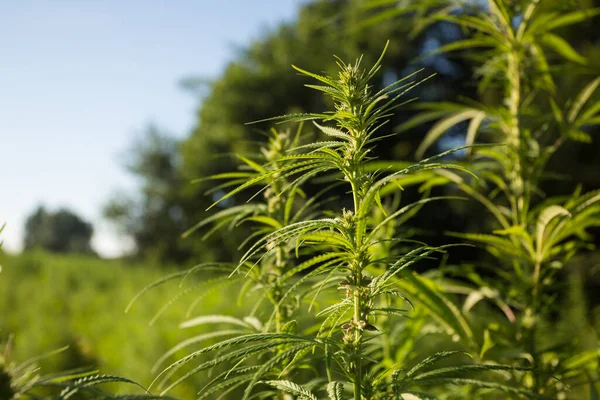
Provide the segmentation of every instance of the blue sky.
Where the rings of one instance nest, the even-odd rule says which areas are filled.
[[[7,250],[18,250],[21,244],[24,221],[36,206],[42,204],[51,209],[64,206],[73,210],[94,224],[96,231],[92,244],[100,253],[109,256],[116,255],[131,245],[101,218],[101,209],[112,194],[120,190],[133,190],[135,183],[122,167],[122,155],[150,122],[177,136],[184,137],[194,124],[197,100],[179,87],[179,80],[190,76],[215,77],[235,54],[235,50],[277,23],[294,18],[301,0],[158,1],[154,0],[45,1],[1,0],[0,5],[0,224],[7,223],[1,237]]]

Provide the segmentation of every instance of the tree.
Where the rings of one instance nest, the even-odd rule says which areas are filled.
[[[36,248],[40,248],[48,251],[60,253],[93,253],[90,242],[93,232],[93,228],[91,224],[85,221],[70,210],[64,209],[60,209],[55,212],[48,212],[43,206],[39,206],[26,221],[25,227],[24,250],[30,250]]]
[[[136,246],[136,256],[141,256],[161,262],[169,261],[182,263],[190,257],[191,251],[187,246],[191,243],[181,241],[180,236],[189,224],[184,211],[184,198],[180,195],[185,182],[179,174],[179,141],[162,132],[157,127],[150,125],[140,139],[136,141],[127,155],[126,169],[140,181],[140,190],[138,194],[117,194],[104,206],[104,216],[116,224],[122,232],[132,237]]]

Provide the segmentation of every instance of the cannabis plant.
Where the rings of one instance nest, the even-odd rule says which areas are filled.
[[[208,193],[228,187],[240,185],[250,181],[261,189],[251,199],[262,193],[263,201],[259,202],[250,201],[245,204],[231,206],[204,219],[183,234],[184,238],[193,232],[214,222],[214,227],[205,234],[204,239],[216,230],[225,226],[231,230],[243,224],[253,224],[253,231],[239,247],[244,248],[246,244],[264,237],[287,225],[316,216],[315,211],[322,202],[318,194],[307,200],[299,182],[291,183],[284,177],[269,180],[265,176],[285,166],[284,155],[293,148],[297,148],[302,128],[301,124],[294,135],[289,131],[279,131],[272,129],[269,133],[269,139],[266,146],[261,146],[257,153],[260,157],[254,160],[238,154],[239,159],[244,163],[239,172],[218,174],[209,178],[213,180],[223,180],[223,183],[212,188]],[[247,280],[240,294],[242,296],[247,292],[262,292],[259,303],[265,300],[271,303],[273,310],[273,318],[268,320],[268,324],[275,322],[274,331],[279,332],[289,321],[300,299],[282,299],[287,289],[289,279],[294,273],[292,268],[296,266],[294,248],[285,243],[281,243],[270,248],[268,253],[261,256],[245,273]],[[229,279],[232,271],[225,277]],[[266,329],[271,329],[267,324]]]
[[[572,99],[565,101],[557,90],[551,59],[557,55],[567,62],[585,65],[588,61],[555,31],[600,14],[598,9],[564,12],[553,10],[548,2],[490,0],[485,7],[466,8],[463,3],[438,1],[426,10],[427,23],[443,22],[456,24],[472,34],[466,38],[442,47],[439,52],[462,50],[475,61],[479,94],[500,92],[502,101],[497,104],[467,103],[421,104],[422,113],[401,127],[406,129],[423,122],[436,121],[422,142],[417,152],[419,157],[446,132],[457,125],[468,122],[465,134],[466,143],[498,143],[502,146],[473,149],[469,167],[484,179],[477,181],[449,171],[439,172],[441,177],[483,205],[495,219],[492,232],[451,234],[483,245],[494,258],[494,278],[490,279],[471,271],[457,269],[457,274],[475,284],[465,303],[465,309],[470,309],[482,298],[494,299],[510,322],[491,335],[487,332],[487,347],[504,348],[496,357],[506,362],[517,348],[522,365],[532,366],[532,373],[520,375],[522,382],[536,393],[564,397],[568,390],[563,380],[585,380],[597,371],[598,348],[577,355],[569,337],[564,343],[548,336],[549,319],[556,310],[556,296],[564,289],[557,277],[567,262],[583,249],[591,247],[592,236],[586,230],[600,225],[600,190],[583,193],[578,188],[570,198],[545,198],[540,188],[548,162],[564,143],[570,141],[590,142],[589,128],[600,123],[600,103],[592,101],[593,95],[600,84],[600,78],[595,77]]]
[[[306,86],[323,92],[333,100],[335,110],[318,114],[295,114],[274,118],[280,121],[311,121],[325,139],[291,146],[276,154],[267,150],[264,165],[242,158],[250,170],[213,177],[227,180],[221,187],[235,186],[214,204],[222,204],[256,185],[263,186],[265,202],[227,207],[200,223],[196,228],[215,222],[217,227],[234,226],[246,221],[258,223],[263,227],[250,236],[245,253],[229,272],[230,277],[245,279],[271,303],[266,319],[236,319],[225,316],[200,316],[184,324],[225,322],[246,328],[245,332],[227,332],[231,337],[193,352],[167,366],[155,380],[165,382],[180,369],[187,368],[185,373],[164,388],[163,395],[187,378],[229,364],[229,369],[213,377],[198,394],[204,399],[221,390],[221,397],[237,387],[243,387],[241,398],[296,398],[315,399],[327,395],[331,399],[380,399],[435,398],[426,391],[444,392],[445,385],[466,385],[470,391],[499,389],[514,395],[534,395],[510,382],[473,376],[477,372],[527,370],[523,368],[494,364],[443,365],[447,358],[459,356],[460,351],[445,351],[421,357],[414,365],[388,365],[381,350],[397,339],[395,325],[406,316],[410,304],[397,286],[402,277],[413,276],[409,271],[418,261],[443,253],[454,244],[434,248],[418,241],[385,235],[390,224],[400,224],[417,209],[434,199],[428,197],[406,206],[381,199],[388,189],[412,174],[443,168],[469,173],[464,167],[439,161],[453,151],[445,152],[395,172],[387,168],[372,170],[372,149],[381,137],[379,131],[395,108],[401,105],[397,100],[421,82],[412,80],[414,74],[375,92],[370,82],[380,69],[380,59],[371,69],[362,69],[360,59],[351,65],[338,60],[339,74],[335,77],[322,76],[294,67],[302,74],[317,80],[319,84]],[[319,176],[337,180],[347,187],[352,207],[323,214],[302,213],[310,199],[291,217],[295,198],[302,193],[301,186]],[[301,301],[312,296],[308,311],[314,309],[313,326],[302,330],[298,323]],[[279,149],[280,137],[275,130],[270,146]],[[211,359],[194,363],[197,358],[213,355]],[[411,280],[431,291],[420,279]],[[376,208],[383,214],[374,219]]]
[[[203,263],[183,272],[169,276],[145,288],[140,294],[157,285],[182,276],[184,280],[193,274],[211,274],[212,278],[190,288],[202,290],[189,308],[188,315],[211,288],[229,286],[234,282],[243,281],[238,296],[238,304],[256,301],[250,314],[241,319],[226,315],[205,315],[187,320],[180,325],[186,328],[207,326],[213,329],[211,333],[198,335],[183,342],[166,353],[156,364],[156,369],[178,351],[220,337],[252,333],[289,333],[295,331],[298,318],[290,319],[304,299],[300,294],[290,295],[289,289],[298,268],[295,258],[295,248],[284,242],[270,247],[269,252],[253,258],[244,264],[218,263]],[[257,150],[256,155],[237,155],[243,163],[239,171],[219,174],[198,181],[221,181],[209,190],[208,194],[245,183],[262,188],[246,204],[234,205],[223,209],[202,220],[182,235],[186,237],[198,230],[213,225],[201,238],[206,239],[218,229],[234,230],[249,224],[253,230],[239,248],[244,248],[247,243],[258,240],[289,224],[316,216],[314,209],[323,203],[318,194],[308,199],[298,183],[293,185],[283,177],[277,180],[265,179],[265,173],[284,167],[281,159],[290,149],[297,147],[302,126],[296,132],[271,130],[268,134],[268,143]],[[222,396],[250,383],[250,389],[256,382],[257,372],[263,373],[257,365],[251,368],[244,366],[218,374],[205,385],[199,393],[199,398],[207,398],[221,391]],[[276,361],[269,365],[269,372],[285,376],[295,369],[288,365],[292,354],[297,351],[298,347],[275,346],[266,350]],[[187,377],[184,377],[167,386],[168,379],[179,368],[175,368],[159,383],[159,387],[167,391]],[[184,292],[166,304],[170,307]],[[271,305],[265,317],[264,302]],[[263,201],[252,201],[257,197]],[[229,329],[221,329],[224,324]]]

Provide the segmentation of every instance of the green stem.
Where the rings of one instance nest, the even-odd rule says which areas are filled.
[[[521,157],[521,138],[519,112],[520,108],[521,94],[520,66],[521,62],[519,51],[528,24],[540,0],[531,0],[523,13],[523,18],[517,29],[514,46],[508,58],[508,79],[510,86],[509,105],[510,119],[510,128],[507,142],[514,157],[512,170],[508,177],[512,182],[513,199],[511,199],[514,222],[523,226],[527,225],[527,215],[529,211],[529,205],[531,198],[531,176],[529,180],[529,185],[525,185],[524,161]],[[532,281],[533,285],[532,294],[528,308],[529,315],[525,315],[526,318],[531,319],[526,327],[525,343],[532,358],[533,369],[538,368],[537,345],[536,340],[537,320],[540,313],[540,290],[541,260],[535,260]],[[535,393],[541,393],[539,374],[533,373],[533,389]]]
[[[354,359],[355,367],[354,373],[355,377],[354,382],[354,400],[361,400],[362,372],[362,359],[361,355],[362,351],[362,329],[360,323],[361,322],[362,308],[360,290],[362,283],[362,267],[360,264],[360,260],[358,260],[353,266],[355,284],[354,295],[354,314],[353,318],[355,333]],[[357,183],[354,179],[350,179],[351,183],[354,203],[354,217],[356,218],[360,205],[360,201]],[[356,248],[360,248],[360,243],[355,243]],[[356,239],[358,240],[358,235],[356,235]]]
[[[508,177],[515,202],[512,210],[513,224],[518,225],[524,222],[525,216],[521,215],[524,208],[523,183],[521,159],[521,144],[519,120],[520,92],[521,88],[518,51],[516,49],[508,55],[509,98],[508,98],[510,118],[507,135],[507,144],[511,155]]]
[[[354,312],[355,334],[355,365],[354,396],[354,400],[361,400],[362,371],[362,362],[361,358],[362,344],[362,335],[361,330],[359,327],[360,317],[361,311],[360,296],[357,289],[354,294]],[[357,275],[357,279],[360,275],[360,271]],[[357,282],[357,286],[361,283]]]

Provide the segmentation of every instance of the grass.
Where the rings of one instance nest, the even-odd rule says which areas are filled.
[[[124,312],[126,306],[136,293],[147,284],[165,276],[170,271],[151,265],[133,265],[118,261],[110,261],[82,256],[64,256],[38,252],[16,256],[1,254],[0,294],[0,339],[6,339],[9,334],[14,334],[13,359],[20,361],[68,345],[70,349],[39,363],[44,373],[84,366],[94,367],[102,372],[127,377],[147,387],[155,376],[150,369],[158,358],[176,344],[205,328],[187,329],[175,329],[186,317],[187,307],[169,307],[151,327],[148,323],[162,306],[177,292],[178,281],[156,288],[143,296],[128,313]],[[231,314],[232,303],[224,301],[227,293],[216,291],[203,299],[196,309],[199,314],[208,308],[213,313]],[[198,384],[192,380],[179,386],[172,394],[180,398],[193,398]],[[136,389],[125,385],[114,389],[125,393]],[[191,278],[185,286],[194,284]]]

